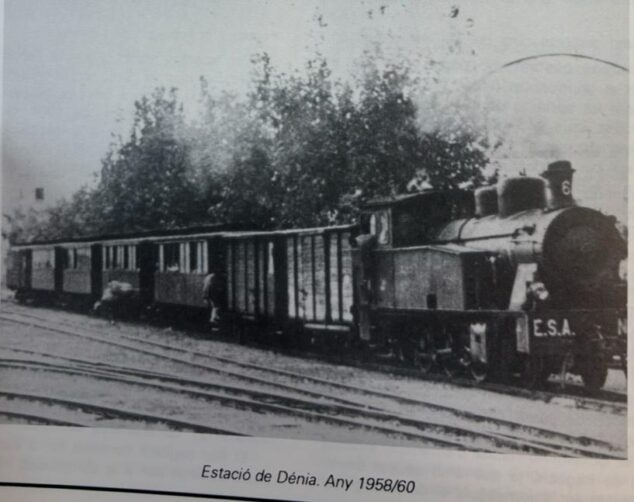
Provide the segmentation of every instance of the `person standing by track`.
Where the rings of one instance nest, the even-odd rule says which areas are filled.
[[[212,329],[217,328],[220,321],[220,317],[219,313],[221,302],[222,288],[220,275],[217,273],[210,273],[204,278],[203,285],[203,299],[207,304],[210,313],[209,322]]]

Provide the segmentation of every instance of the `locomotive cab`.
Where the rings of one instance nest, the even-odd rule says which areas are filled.
[[[381,345],[386,341],[381,333],[398,332],[392,318],[402,312],[415,310],[419,313],[455,310],[482,303],[481,295],[484,290],[474,273],[474,269],[486,267],[486,253],[454,246],[439,244],[434,240],[440,229],[451,221],[471,217],[474,212],[473,192],[459,190],[449,191],[433,191],[371,200],[365,207],[362,218],[362,235],[357,237],[356,268],[356,287],[358,302],[358,322],[360,339]],[[388,318],[390,327],[380,325]]]
[[[382,198],[374,199],[367,203],[361,215],[362,233],[374,236],[377,246],[381,248],[390,247],[405,247],[423,245],[433,240],[440,226],[451,220],[471,217],[474,212],[474,204],[472,192],[461,190],[446,191],[434,190],[422,192]]]

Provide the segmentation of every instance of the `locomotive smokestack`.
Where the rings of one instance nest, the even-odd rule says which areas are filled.
[[[574,170],[569,161],[561,160],[549,164],[546,170],[541,175],[547,182],[547,205],[548,209],[555,209],[572,206],[575,202],[572,196],[572,181]]]

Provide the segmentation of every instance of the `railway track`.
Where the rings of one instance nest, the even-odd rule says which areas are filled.
[[[270,412],[283,415],[290,415],[341,426],[358,427],[371,431],[398,436],[436,446],[441,446],[473,451],[502,451],[574,457],[608,458],[617,459],[622,457],[615,454],[579,446],[568,446],[534,438],[530,439],[507,433],[484,433],[480,431],[399,416],[388,412],[353,408],[316,402],[301,401],[291,397],[270,394],[195,380],[182,378],[157,372],[144,371],[118,366],[106,365],[93,361],[84,361],[83,367],[4,358],[0,360],[0,368],[24,369],[87,377],[182,394],[243,409],[248,409],[258,412]],[[223,433],[213,429],[206,429],[186,423],[172,420],[168,425],[181,430],[191,429],[196,432],[206,432]],[[97,406],[80,403],[83,409],[91,410]],[[98,407],[100,412],[103,408],[106,413],[111,413],[111,408]],[[132,413],[119,411],[125,419]],[[150,381],[171,382],[172,385],[154,383]],[[53,397],[52,403],[67,402]],[[141,414],[140,419],[147,420],[147,415]],[[596,445],[608,446],[599,442],[592,442]],[[417,430],[422,432],[409,432],[405,429]],[[447,436],[459,438],[448,441]],[[75,400],[70,405],[78,405]],[[159,422],[165,419],[157,418]]]
[[[42,395],[12,391],[0,388],[0,400],[24,402],[38,405],[39,414],[24,413],[0,410],[0,414],[13,418],[19,418],[36,421],[49,425],[59,425],[79,427],[101,424],[110,420],[121,420],[125,422],[160,425],[174,431],[184,431],[215,434],[242,436],[246,435],[228,429],[213,427],[165,417],[118,408],[105,406],[96,403],[65,398],[48,395]],[[73,416],[80,412],[80,419],[62,420],[51,417],[51,413],[73,412]]]
[[[492,382],[479,383],[469,379],[457,377],[449,378],[439,374],[422,374],[414,369],[403,367],[397,364],[380,361],[361,361],[356,357],[343,354],[328,357],[318,354],[287,350],[283,352],[295,356],[390,374],[398,376],[436,382],[447,383],[466,388],[476,388],[501,394],[549,403],[561,403],[566,406],[573,404],[576,408],[610,412],[625,415],[627,411],[627,394],[602,389],[595,397],[588,396],[586,389],[582,386],[567,382],[563,385],[559,382],[549,382],[550,390],[544,389],[538,390],[525,388],[515,385]],[[234,364],[238,366],[282,374],[302,380],[312,378],[307,376],[290,372],[215,356],[185,349],[179,347],[171,346],[169,348],[185,353],[192,352],[198,355],[229,364]],[[161,343],[140,338],[123,335],[126,339],[161,346]],[[48,321],[51,319],[30,313],[18,312],[21,315],[42,321]],[[80,327],[75,323],[55,319],[55,323],[74,328]]]
[[[399,367],[393,364],[377,363],[360,363],[357,359],[345,357],[338,357],[336,361],[349,366],[412,378],[436,381],[469,388],[477,388],[501,394],[554,404],[562,403],[565,407],[573,404],[576,408],[610,412],[623,415],[627,414],[627,394],[602,390],[598,397],[588,397],[584,388],[580,386],[567,385],[564,389],[560,388],[557,392],[545,390],[536,390],[498,383],[478,383],[462,378],[445,379],[440,375],[422,375],[415,370]],[[189,354],[235,366],[269,373],[273,373],[291,378],[297,381],[311,381],[315,383],[324,383],[347,390],[356,390],[363,394],[368,392],[377,393],[368,389],[353,389],[353,386],[325,380],[301,374],[223,357],[186,349],[172,345],[148,340],[137,336],[119,335],[124,339],[179,352],[185,354]],[[49,321],[50,319],[32,314],[22,312],[18,314],[41,321]],[[73,323],[55,320],[56,323],[73,328],[79,327]],[[334,362],[330,358],[327,362]],[[559,384],[552,384],[554,388]],[[387,397],[384,392],[382,397]]]
[[[44,358],[63,360],[64,364],[4,359],[1,364],[36,368],[46,371],[68,372],[139,386],[145,385],[171,392],[187,393],[191,396],[267,412],[293,415],[346,427],[360,427],[385,434],[397,435],[439,446],[486,451],[520,451],[545,455],[598,457],[603,458],[622,458],[623,452],[602,441],[572,436],[523,424],[470,413],[458,409],[339,383],[196,352],[166,344],[120,335],[116,341],[93,334],[33,322],[14,315],[12,319],[1,315],[4,319],[98,342],[189,365],[192,357],[203,357],[251,370],[264,371],[327,387],[331,390],[344,390],[364,396],[371,395],[419,409],[437,412],[477,424],[495,425],[497,432],[487,432],[401,416],[387,410],[364,406],[360,403],[329,394],[311,391],[240,373],[224,371],[216,367],[194,363],[198,367],[215,374],[221,373],[272,387],[285,392],[292,391],[303,396],[301,398],[225,385],[180,377],[168,374],[60,355],[15,350]],[[187,354],[190,359],[169,355],[164,352]],[[131,345],[131,341],[143,346]]]
[[[448,432],[459,433],[464,437],[481,439],[487,436],[464,430],[460,430],[435,424],[417,422],[418,428],[423,428],[428,432],[424,433],[411,432],[382,424],[389,421],[382,417],[374,422],[381,422],[381,426],[370,422],[369,417],[362,413],[353,413],[349,410],[340,408],[328,409],[322,405],[320,409],[315,403],[301,403],[305,405],[313,406],[320,411],[309,411],[303,407],[295,408],[289,405],[298,403],[291,399],[276,398],[276,404],[242,397],[232,396],[230,392],[236,389],[223,389],[229,392],[221,393],[213,392],[163,384],[153,383],[144,380],[121,376],[101,370],[97,372],[63,367],[54,369],[50,364],[43,368],[37,368],[38,371],[59,372],[71,375],[81,375],[97,379],[137,386],[143,389],[152,388],[167,392],[171,392],[199,399],[203,399],[212,403],[260,413],[270,413],[286,416],[300,417],[309,421],[321,422],[331,425],[363,429],[370,432],[385,434],[415,441],[426,446],[433,446],[472,451],[493,451],[481,446],[470,445],[467,441],[456,441],[441,437]],[[31,364],[13,364],[0,361],[0,368],[28,368]],[[531,452],[544,454],[549,450],[545,448],[533,448]],[[150,379],[160,379],[155,375],[144,375]],[[517,451],[517,448],[510,448],[510,451]],[[163,380],[170,377],[160,376]],[[342,412],[349,416],[342,417]],[[512,439],[505,443],[512,444]],[[505,441],[498,441],[501,445]],[[280,403],[286,400],[286,404]],[[376,414],[372,418],[377,419]],[[212,386],[217,389],[217,385]]]
[[[85,427],[85,425],[81,423],[55,419],[48,416],[31,414],[32,413],[23,413],[8,411],[0,411],[0,417],[3,417],[3,422],[42,425],[50,425],[72,427]]]

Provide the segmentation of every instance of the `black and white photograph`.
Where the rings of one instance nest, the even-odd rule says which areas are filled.
[[[263,438],[547,457],[627,460],[627,337],[629,12],[627,1],[227,0],[5,0],[4,7],[2,130],[2,283],[0,313],[0,423],[2,427],[93,428]],[[366,477],[361,490],[412,494],[414,480]],[[297,473],[299,484],[311,485],[311,473]]]

